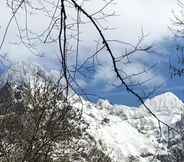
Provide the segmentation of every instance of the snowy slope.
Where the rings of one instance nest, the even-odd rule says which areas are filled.
[[[142,105],[138,108],[131,108],[126,106],[120,105],[112,105],[107,101],[100,100],[96,105],[86,101],[83,101],[83,109],[84,111],[83,116],[87,123],[89,123],[89,127],[88,131],[95,139],[99,144],[99,149],[101,149],[114,161],[120,162],[137,161],[144,162],[151,161],[154,155],[158,154],[158,152],[166,152],[167,148],[162,144],[157,141],[160,136],[158,126],[158,121],[148,113],[146,109]],[[149,99],[145,102],[146,104],[160,119],[169,124],[172,125],[181,119],[181,115],[183,111],[183,105],[182,101],[177,98],[174,94],[169,92],[159,96]],[[163,129],[164,131],[164,127],[162,124]]]

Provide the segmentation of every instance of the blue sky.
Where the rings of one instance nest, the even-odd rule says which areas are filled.
[[[142,94],[144,89],[145,93],[151,91],[156,87],[160,88],[153,94],[156,95],[167,91],[171,91],[184,100],[184,94],[183,77],[179,78],[171,79],[169,73],[169,58],[175,59],[176,53],[176,47],[178,42],[174,39],[172,34],[167,27],[171,25],[172,11],[179,12],[176,0],[129,0],[125,2],[121,0],[115,0],[113,5],[107,10],[116,12],[118,16],[108,19],[110,20],[104,24],[115,28],[113,31],[105,33],[108,39],[115,39],[129,42],[135,45],[142,30],[148,35],[144,41],[144,44],[153,44],[153,49],[158,52],[153,54],[138,53],[132,57],[132,63],[127,66],[119,65],[129,74],[133,74],[145,69],[149,69],[150,66],[155,65],[155,67],[139,77],[132,78],[136,83],[137,81],[141,82],[147,79],[151,79],[147,83],[138,89],[136,87],[135,90]],[[87,72],[90,77],[86,79],[86,78],[79,77],[79,81],[82,87],[89,93],[96,96],[89,96],[90,100],[96,101],[100,97],[110,100],[114,104],[138,105],[137,100],[122,88],[115,88],[112,86],[114,79],[114,75],[108,59],[106,56],[99,57],[103,66],[96,67],[92,73]],[[15,33],[17,32],[15,26],[12,25],[9,31],[6,42],[3,49],[0,50],[0,54],[8,53],[9,57],[13,62],[22,61],[26,61],[40,64],[47,69],[52,70],[57,70],[59,66],[59,63],[55,54],[57,51],[56,45],[40,45],[39,49],[46,57],[38,57],[30,53],[22,45],[16,46],[11,44],[18,41]],[[81,59],[86,55],[87,55],[94,49],[92,45],[97,36],[95,32],[90,28],[84,28],[83,31],[82,41],[80,50],[81,54]],[[2,24],[0,30],[0,41],[2,38],[2,32],[4,28],[3,24],[6,24],[10,15],[6,7],[1,4],[0,10],[7,16],[0,16],[0,23]],[[30,20],[31,25],[36,32],[49,22],[46,18],[41,18],[43,23],[37,23],[32,17]],[[123,51],[126,48],[116,44],[113,48],[116,53]],[[90,9],[99,8],[94,1],[90,4]],[[0,68],[0,70],[4,68]]]

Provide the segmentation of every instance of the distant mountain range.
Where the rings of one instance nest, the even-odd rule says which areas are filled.
[[[82,117],[89,126],[87,130],[88,133],[95,143],[96,150],[100,150],[105,155],[113,162],[184,162],[184,115],[184,103],[176,96],[172,92],[168,92],[146,100],[145,103],[156,116],[162,121],[171,127],[168,127],[163,124],[159,125],[158,120],[154,117],[141,105],[138,107],[130,107],[122,105],[112,105],[106,100],[99,100],[96,104],[82,99],[78,101],[78,96],[70,98],[70,102],[74,107],[81,108],[83,112]],[[8,78],[16,81],[22,79],[25,81],[30,79],[34,74],[41,75],[41,77],[47,79],[51,75],[46,73],[41,68],[37,68],[34,66],[25,65],[23,68],[22,65],[18,65],[13,69],[20,69],[16,71],[11,69],[10,73],[13,78]],[[84,147],[92,147],[92,144]],[[5,88],[5,92],[9,90]]]
[[[181,151],[183,149],[181,145],[183,141],[181,139],[182,137],[176,133],[165,126],[161,124],[161,132],[159,131],[159,127],[158,122],[142,105],[137,108],[133,108],[121,105],[112,105],[106,100],[100,100],[97,104],[93,104],[84,100],[84,107],[83,105],[84,112],[83,116],[86,121],[90,126],[88,131],[94,138],[99,144],[99,148],[115,162],[147,162],[151,161],[158,162],[156,161],[169,162],[184,162],[183,154]],[[182,114],[184,113],[184,103],[173,94],[168,92],[161,95],[155,97],[151,99],[146,100],[146,105],[156,114],[159,119],[178,130],[181,131],[182,127],[178,127],[178,123],[181,123],[183,120]],[[178,153],[180,155],[175,155]],[[174,147],[175,153],[173,150]]]

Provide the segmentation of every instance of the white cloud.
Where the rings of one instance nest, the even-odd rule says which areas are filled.
[[[152,43],[152,42],[156,43],[161,40],[165,37],[171,34],[168,29],[168,27],[171,23],[172,14],[172,10],[177,10],[177,0],[161,0],[163,1],[157,0],[129,0],[127,1],[117,0],[117,5],[118,3],[116,10],[118,14],[119,12],[120,17],[114,17],[111,22],[112,26],[117,27],[117,30],[110,32],[109,36],[115,39],[129,41],[133,43],[136,43],[137,38],[140,34],[142,28],[145,33],[149,35],[145,41],[145,43]],[[142,82],[148,79],[152,79],[151,81],[147,82],[147,86],[156,86],[166,82],[165,78],[160,75],[152,70],[151,70],[141,75],[132,78],[132,82]],[[111,69],[106,63],[104,67],[99,68],[95,76],[96,81],[108,82],[114,78],[114,74]],[[134,62],[128,66],[124,66],[123,69],[128,75],[139,73],[143,70],[149,68],[141,62]],[[136,57],[140,60],[145,58],[143,57],[149,57],[149,55],[141,54],[137,54]]]
[[[107,33],[106,33],[108,38],[122,40],[136,43],[137,37],[140,33],[143,27],[144,32],[149,34],[148,40],[146,40],[146,43],[160,40],[164,37],[168,35],[168,26],[170,23],[170,19],[172,15],[171,11],[176,8],[176,0],[130,0],[126,1],[120,0],[116,0],[117,4],[112,6],[113,7],[108,9],[114,10],[121,16],[110,18],[108,24],[113,27],[118,29]],[[5,52],[9,53],[13,60],[22,60],[30,59],[33,55],[28,54],[28,50],[21,46],[17,47],[7,43],[5,48],[0,53]],[[99,81],[105,81],[113,79],[115,74],[112,72],[112,68],[107,63],[102,67],[100,67],[95,75],[95,81],[92,83],[96,83]],[[82,43],[86,46],[90,47],[92,43],[97,36],[91,28],[84,28],[83,31],[84,34]],[[33,29],[38,31],[48,23],[48,20],[44,17],[40,18],[39,21],[35,21],[35,17],[32,17],[29,22]],[[130,64],[132,65],[124,67],[124,72],[125,71],[129,74],[131,74],[139,72],[146,67],[141,63]],[[154,81],[154,84],[164,80],[161,76],[157,75],[152,71],[146,73],[141,77],[135,77],[135,80],[140,81],[146,78],[158,78],[159,81]],[[2,14],[2,11],[4,15],[0,17],[0,24],[4,24],[8,22],[9,13],[1,4],[0,9]],[[10,28],[10,33],[7,38],[7,42],[16,41],[16,31],[15,26]],[[53,55],[58,52],[49,46],[45,47],[41,46],[41,51],[47,54],[53,53]],[[90,5],[90,9],[96,8],[96,3],[92,0],[91,3],[92,5],[94,2],[94,6]],[[0,41],[2,38],[2,31],[4,30],[3,26],[0,30]],[[103,55],[103,62],[109,58]],[[84,56],[89,55],[84,52]],[[87,33],[85,36],[85,32]]]
[[[110,18],[108,23],[109,25],[117,28],[117,30],[111,31],[108,35],[117,39],[129,41],[135,41],[137,36],[140,34],[142,27],[145,32],[150,34],[149,38],[152,40],[159,39],[168,34],[168,26],[171,22],[170,23],[170,19],[172,15],[171,11],[177,8],[177,0],[130,0],[126,1],[120,0],[115,0],[116,5],[112,5],[108,10],[111,11],[115,10],[119,16],[117,16]],[[50,20],[45,16],[36,15],[38,16],[32,15],[29,18],[29,23],[30,27],[36,31],[39,31],[44,28],[45,29]],[[0,2],[0,9],[3,14],[0,18],[0,24],[5,24],[7,23],[11,14],[10,10],[7,9],[4,2]],[[92,28],[84,28],[83,30],[87,32],[87,35],[83,37],[87,41],[91,39],[92,40],[96,39],[96,35],[92,29]],[[100,4],[98,0],[94,0],[85,3],[90,7],[90,10],[96,10]],[[9,38],[10,40],[16,36],[15,32],[15,25],[10,31]],[[2,33],[4,25],[0,25],[3,27],[0,30],[1,34],[0,35],[0,39],[2,39]],[[23,17],[19,20],[22,22],[25,21]],[[36,20],[42,20],[40,21],[34,21]],[[98,1],[98,6],[97,4]]]
[[[135,40],[136,35],[139,35],[142,27],[144,31],[144,32],[150,34],[149,37],[152,40],[157,40],[162,38],[163,36],[168,35],[168,26],[171,22],[170,21],[170,17],[171,19],[172,15],[171,11],[176,9],[176,0],[129,0],[127,1],[117,0],[117,4],[119,4],[117,10],[120,16],[115,18],[114,19],[112,24],[114,24],[119,28],[117,32],[117,37],[120,39],[131,40],[131,41]]]
[[[129,85],[134,85],[134,84],[139,86],[139,84],[144,87],[151,88],[159,86],[165,84],[165,80],[162,76],[157,73],[154,72],[153,69],[148,69],[144,64],[137,62],[133,62],[133,63],[125,65],[120,65],[119,69],[123,69],[124,72],[126,72],[126,76],[125,73],[121,73],[123,78],[127,78],[124,81]],[[94,82],[93,80],[92,84],[95,84],[99,82],[103,82],[106,90],[111,90],[116,87],[115,86],[115,85],[119,85],[122,83],[116,78],[116,74],[113,69],[109,64],[105,64],[105,65],[99,67],[94,77]],[[136,75],[136,74],[140,74],[141,75]],[[127,76],[131,76],[132,77],[127,77]]]

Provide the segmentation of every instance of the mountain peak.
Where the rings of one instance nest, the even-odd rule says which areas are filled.
[[[172,99],[176,100],[180,100],[179,99],[174,93],[168,91],[168,92],[163,93],[152,98],[158,98],[156,99],[160,98],[164,98],[165,99],[166,98],[174,100]]]
[[[155,111],[158,112],[163,111],[174,112],[172,111],[176,112],[180,112],[184,110],[182,110],[184,105],[182,101],[174,94],[171,92],[166,92],[162,94],[146,100],[145,103],[151,110],[155,112]],[[143,105],[139,106],[142,107],[143,107]]]

